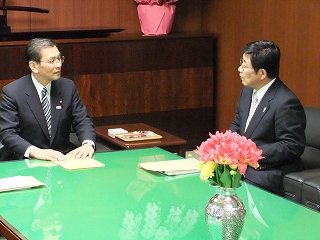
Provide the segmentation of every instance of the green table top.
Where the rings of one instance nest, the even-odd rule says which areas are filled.
[[[179,159],[181,157],[158,148],[150,148],[135,150],[125,150],[95,154],[94,159],[104,163],[106,167],[77,170],[66,170],[49,162],[36,160],[0,162],[0,178],[21,175],[31,175],[46,183],[48,187],[0,193],[0,215],[28,239],[112,239],[129,240],[152,239],[209,239],[206,228],[204,214],[204,209],[208,201],[215,193],[215,188],[210,186],[199,179],[199,173],[171,177],[144,171],[138,167],[138,162],[144,162]],[[244,183],[236,191],[246,206],[247,212],[241,239],[273,239],[277,240],[286,239],[317,239],[320,235],[320,214],[316,212],[248,184]]]

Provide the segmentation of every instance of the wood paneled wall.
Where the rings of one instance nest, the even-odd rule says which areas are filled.
[[[280,77],[300,98],[304,106],[320,106],[319,84],[320,76],[319,66],[320,30],[319,26],[320,18],[320,0],[242,0],[238,1],[232,0],[181,0],[176,3],[177,11],[172,31],[206,31],[213,32],[218,40],[218,58],[216,95],[217,117],[217,130],[224,131],[233,119],[233,111],[242,86],[237,70],[242,46],[248,42],[263,39],[273,40],[280,46],[282,54]],[[54,1],[40,0],[7,0],[8,5],[27,5],[38,7],[49,8],[51,12],[47,15],[35,13],[9,12],[9,24],[13,29],[32,28],[95,26],[107,26],[125,28],[124,33],[139,33],[140,29],[136,9],[137,4],[132,0],[58,0]]]
[[[98,27],[125,28],[122,33],[112,33],[110,37],[99,43],[79,44],[78,38],[67,41],[55,39],[59,46],[60,51],[66,56],[66,61],[63,67],[63,75],[74,80],[78,87],[80,96],[88,108],[90,114],[98,125],[133,122],[142,121],[188,140],[189,148],[194,149],[202,140],[208,136],[208,131],[212,131],[214,125],[213,98],[213,43],[212,33],[208,43],[200,39],[188,39],[185,33],[201,31],[201,0],[186,1],[182,0],[176,3],[177,9],[171,33],[166,41],[162,41],[166,36],[156,37],[153,42],[153,37],[142,37],[136,8],[137,4],[132,0],[57,0],[53,1],[41,0],[7,0],[7,5],[18,5],[45,8],[50,10],[49,14],[19,12],[8,12],[8,24],[13,32],[58,29],[72,29]],[[8,54],[6,43],[0,43],[1,48],[0,57],[10,63],[10,71],[7,65],[0,61],[0,88],[14,79],[27,73],[23,57],[27,41],[15,47],[15,43],[10,43],[12,52]],[[141,37],[141,39],[130,39],[129,34]]]
[[[66,58],[61,74],[74,80],[78,88],[80,97],[87,107],[91,117],[101,117],[106,116],[167,111],[185,109],[213,107],[213,79],[214,39],[212,34],[191,34],[169,35],[145,38],[137,34],[130,34],[125,38],[114,36],[98,39],[84,39],[78,43],[70,39],[62,40],[57,40],[59,50]],[[2,62],[0,70],[0,89],[8,83],[28,73],[23,55],[27,41],[23,41],[7,47],[3,41],[0,45],[0,58],[9,60]],[[15,66],[20,66],[15,70]]]
[[[26,30],[57,28],[70,28],[103,26],[108,27],[125,28],[124,33],[140,33],[140,27],[136,8],[138,4],[132,0],[57,0],[53,1],[43,0],[7,0],[7,5],[14,5],[29,6],[50,9],[50,14],[20,12],[14,11],[8,12],[8,25],[10,25],[13,31],[17,31],[21,29]],[[176,3],[177,8],[176,15],[172,31],[199,31],[201,27],[201,0],[197,0],[189,1],[181,0]]]
[[[281,50],[281,62],[280,77],[296,94],[301,99],[303,106],[320,106],[319,82],[320,78],[320,29],[319,25],[320,19],[320,0],[242,0],[238,1],[232,0],[202,0],[204,7],[202,13],[202,29],[208,31],[214,32],[218,40],[217,47],[218,51],[217,90],[217,126],[218,130],[223,131],[228,128],[230,123],[233,119],[233,111],[242,86],[237,69],[239,65],[239,59],[242,55],[241,50],[244,45],[249,42],[264,39],[272,40],[278,44]]]

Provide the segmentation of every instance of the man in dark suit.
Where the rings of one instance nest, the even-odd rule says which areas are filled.
[[[243,49],[243,54],[238,71],[244,87],[241,92],[237,104],[235,112],[235,118],[230,127],[231,130],[250,139],[256,143],[257,147],[263,151],[263,159],[259,161],[260,167],[256,170],[251,167],[248,168],[244,176],[244,180],[265,189],[283,196],[282,187],[282,176],[287,173],[299,170],[300,166],[299,159],[304,150],[305,144],[305,132],[306,120],[304,110],[302,105],[297,97],[279,78],[280,54],[280,49],[275,43],[268,41],[258,41],[247,44]]]
[[[26,61],[31,73],[3,87],[2,92],[2,97],[0,105],[0,138],[3,145],[0,159],[5,160],[27,158],[33,158],[47,160],[62,160],[66,159],[65,154],[71,154],[77,158],[93,157],[96,137],[92,120],[89,116],[86,108],[79,98],[77,89],[73,81],[60,77],[61,73],[61,68],[64,58],[59,51],[55,43],[50,39],[32,39],[27,46],[26,53]],[[82,145],[78,148],[69,141],[69,136],[72,129],[75,131],[79,140]]]

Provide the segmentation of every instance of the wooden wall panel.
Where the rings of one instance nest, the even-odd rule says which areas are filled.
[[[1,61],[0,64],[0,80],[3,80],[12,79],[20,77],[28,73],[28,72],[25,59],[25,47],[17,46],[4,46],[6,47],[1,47],[0,56]]]
[[[206,67],[202,68],[170,69],[165,70],[136,72],[85,75],[77,76],[74,80],[78,88],[80,97],[84,100],[89,112],[92,117],[99,117],[106,116],[165,111],[196,108],[213,107],[213,81],[212,83],[213,75],[212,67]]]
[[[215,42],[213,34],[182,34],[145,38],[137,34],[129,34],[126,38],[115,36],[109,38],[95,39],[84,39],[80,42],[61,39],[57,41],[59,50],[66,58],[62,68],[62,76],[68,77],[74,80],[78,86],[81,98],[90,111],[91,117],[98,117],[114,115],[143,113],[184,109],[213,107],[213,71]],[[0,74],[0,88],[9,82],[22,76],[28,74],[24,57],[27,41],[22,42],[10,43],[2,42],[0,46],[0,57],[7,60],[1,63]]]
[[[12,27],[10,28],[13,30],[21,30],[30,29],[31,23],[31,15],[29,12],[15,11],[8,11],[7,15],[8,19],[8,25]],[[6,0],[6,5],[11,6],[30,6],[30,4],[31,0]]]
[[[82,1],[74,0],[67,0],[69,1],[61,0],[52,1],[40,0],[31,0],[31,4],[50,9],[50,13],[46,15],[33,13],[32,16],[32,28],[39,28],[43,29],[50,28],[72,28],[83,27],[102,26],[119,27],[119,5],[117,1],[109,0],[80,0]]]
[[[305,106],[316,106],[320,107],[320,102],[319,87],[320,75],[319,67],[320,63],[320,30],[319,26],[320,18],[320,2],[316,0],[303,1],[299,0],[244,0],[240,1],[228,0],[203,0],[202,21],[202,29],[206,31],[214,32],[218,40],[217,43],[218,54],[217,67],[217,83],[216,87],[217,95],[217,129],[223,131],[228,128],[234,116],[234,108],[242,86],[237,69],[239,65],[239,58],[242,56],[241,49],[247,42],[265,39],[275,41],[281,49],[282,56],[281,61],[280,77],[297,95]]]
[[[103,41],[98,42],[80,43],[74,45],[72,55],[68,56],[64,52],[64,55],[73,61],[73,65],[68,68],[73,72],[73,75],[89,74],[95,74],[105,72],[127,72],[149,70],[151,69],[156,70],[176,68],[212,66],[213,52],[213,38],[208,38],[209,34],[202,38],[199,34],[191,34],[150,37],[146,38],[136,35],[129,35],[121,41],[117,41],[118,36],[112,37],[106,39],[107,43]],[[90,54],[90,59],[87,58],[85,53]],[[198,39],[195,45],[195,37]]]
[[[7,0],[7,5],[16,5],[46,8],[50,10],[49,14],[32,13],[22,12],[10,12],[8,15],[9,24],[14,31],[23,30],[28,30],[56,28],[102,27],[124,28],[126,33],[141,33],[136,7],[137,9],[137,4],[132,0],[59,0],[52,1],[44,0]],[[190,31],[199,31],[201,28],[201,0],[185,1],[181,0],[176,3],[177,9],[174,24],[172,30],[173,32]]]

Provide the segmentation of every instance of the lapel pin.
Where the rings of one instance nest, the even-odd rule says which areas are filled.
[[[56,106],[56,109],[61,109],[62,107],[62,100],[59,100],[59,104],[61,105]]]
[[[267,108],[265,107],[264,106],[263,112],[265,112]]]

